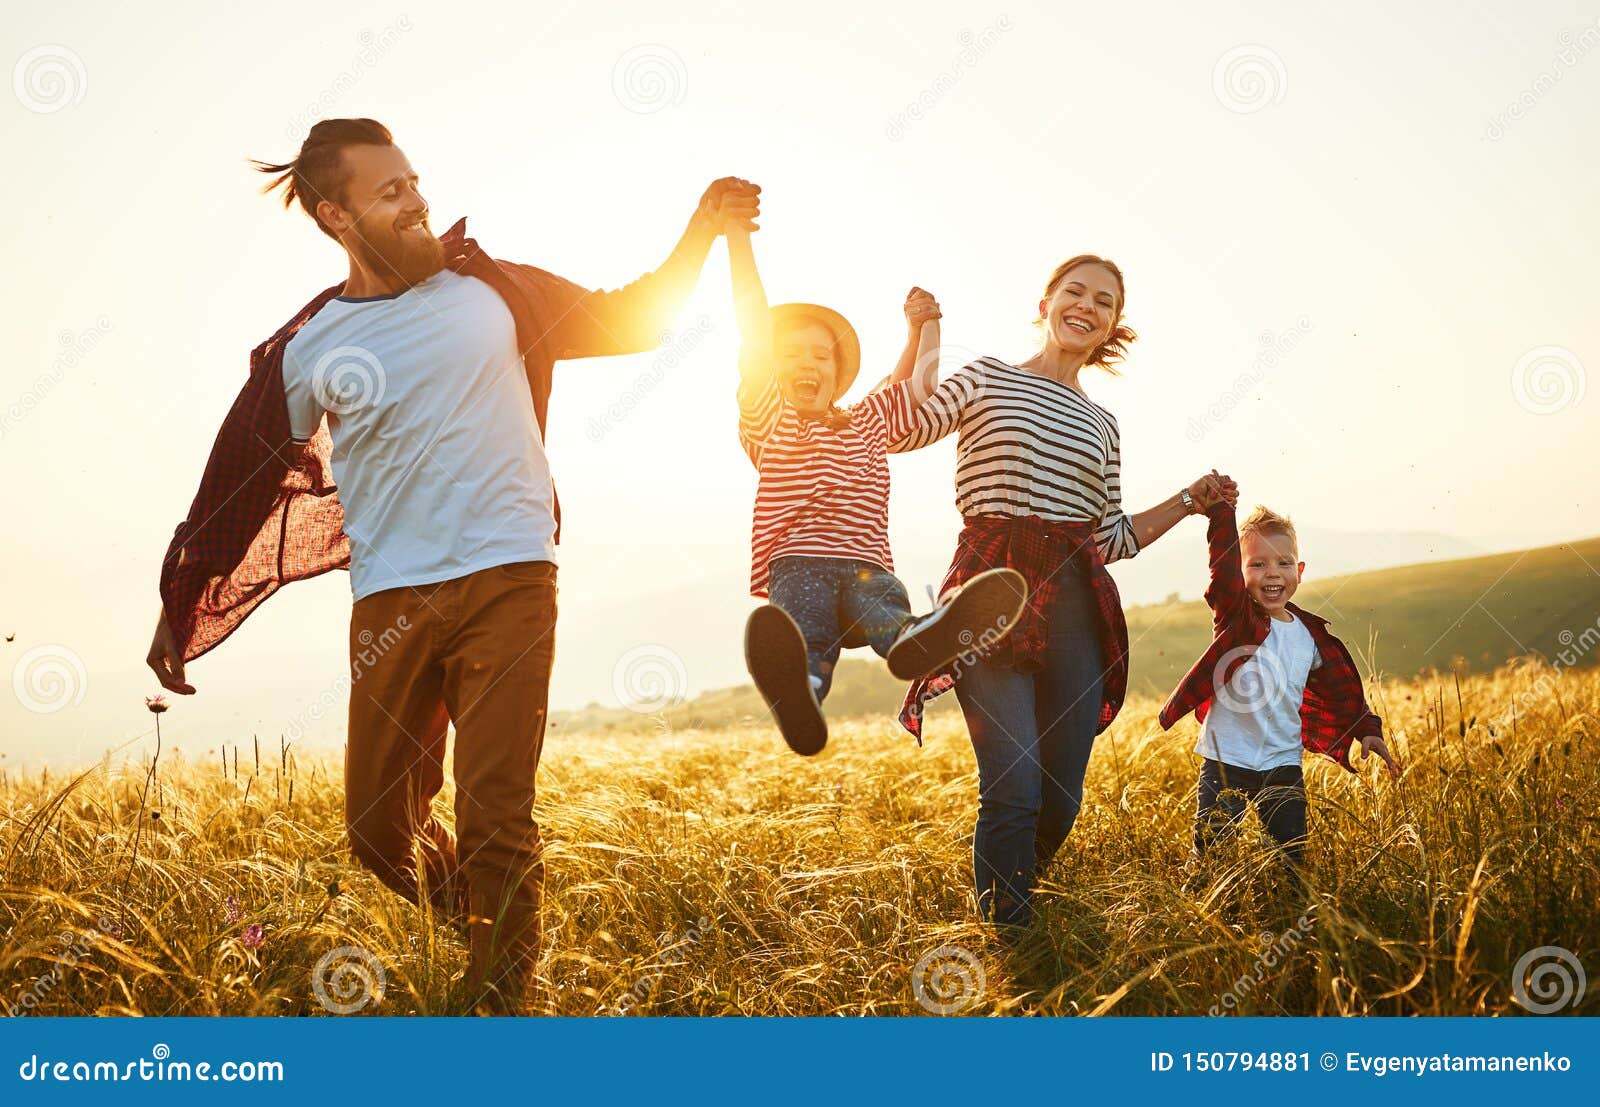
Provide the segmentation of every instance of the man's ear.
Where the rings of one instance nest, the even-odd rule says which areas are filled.
[[[340,235],[349,230],[350,224],[344,212],[330,200],[322,199],[317,204],[315,210],[316,220],[336,235]]]

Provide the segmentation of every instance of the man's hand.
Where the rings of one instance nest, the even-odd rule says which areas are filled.
[[[937,301],[932,294],[918,287],[913,287],[908,294],[904,304],[904,310],[910,331],[913,336],[919,335],[921,327],[924,322],[941,318],[942,314]]]
[[[165,689],[184,695],[193,695],[196,689],[184,680],[184,664],[182,655],[163,610],[158,620],[153,639],[146,659],[147,663]]]
[[[730,229],[736,228],[746,231],[758,230],[760,187],[742,178],[726,177],[712,182],[702,195],[693,220],[703,225],[714,234],[724,234]]]
[[[1391,777],[1397,777],[1400,773],[1400,767],[1380,735],[1373,734],[1362,737],[1353,745],[1361,750],[1363,757],[1375,754],[1383,760]]]

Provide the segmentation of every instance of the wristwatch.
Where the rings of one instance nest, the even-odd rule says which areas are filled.
[[[1179,492],[1180,499],[1187,513],[1192,514],[1196,512],[1196,504],[1193,497],[1186,487]]]

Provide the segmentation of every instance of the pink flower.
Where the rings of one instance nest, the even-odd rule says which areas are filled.
[[[246,948],[255,949],[260,948],[264,943],[265,939],[264,930],[261,924],[255,922],[246,927],[241,938],[241,942]]]
[[[228,895],[225,904],[225,922],[231,925],[238,923],[242,918],[242,911],[237,895]]]
[[[167,699],[163,695],[146,696],[145,703],[149,711],[154,714],[158,714],[163,713],[168,710],[169,706]]]

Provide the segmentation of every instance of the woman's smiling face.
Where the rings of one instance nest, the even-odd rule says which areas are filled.
[[[1057,284],[1051,295],[1040,303],[1041,317],[1046,326],[1050,344],[1069,354],[1088,357],[1109,338],[1118,320],[1122,293],[1117,276],[1101,264],[1086,262],[1068,271]]]

